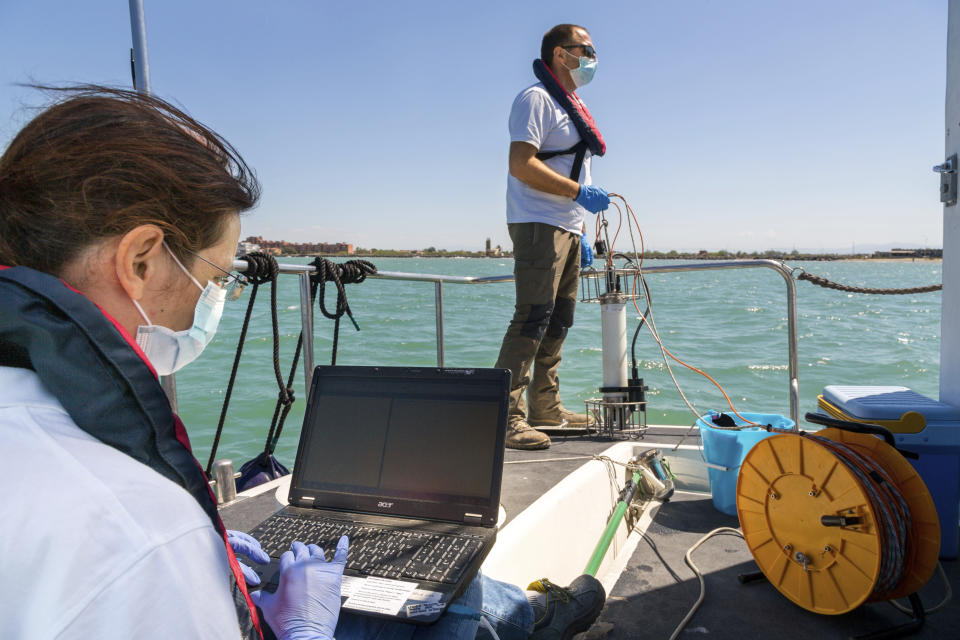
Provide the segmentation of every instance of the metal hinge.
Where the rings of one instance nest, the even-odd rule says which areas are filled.
[[[468,524],[477,524],[482,523],[482,514],[473,513],[465,512],[464,515],[464,522]]]
[[[957,200],[957,154],[953,154],[945,160],[943,164],[934,166],[933,171],[940,174],[940,201],[946,206],[952,206],[956,204]]]

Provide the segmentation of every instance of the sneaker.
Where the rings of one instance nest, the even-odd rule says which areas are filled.
[[[506,438],[506,447],[511,449],[532,450],[549,448],[551,441],[549,436],[534,429],[524,419],[517,419],[510,422],[507,429]]]
[[[546,597],[546,607],[542,610],[534,606],[535,622],[534,630],[530,637],[531,640],[570,640],[574,635],[588,629],[598,617],[605,602],[605,592],[601,583],[592,576],[584,574],[578,577],[566,588],[559,587],[546,579],[542,579],[529,585],[528,590],[543,592]]]
[[[529,421],[530,424],[536,427],[573,428],[591,428],[595,426],[596,422],[592,416],[584,413],[575,413],[560,405],[557,409],[546,414],[535,416],[531,414]]]

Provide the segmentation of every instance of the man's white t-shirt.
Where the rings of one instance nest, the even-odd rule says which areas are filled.
[[[517,94],[511,109],[509,124],[511,142],[525,142],[534,146],[541,152],[563,150],[568,149],[581,140],[580,135],[570,117],[544,87],[542,83],[538,83]],[[588,211],[569,198],[551,194],[534,189],[508,173],[506,205],[508,223],[539,222],[556,226],[576,234],[581,234],[584,215]],[[564,177],[569,177],[574,161],[573,153],[553,157],[544,161],[549,167]],[[578,181],[582,184],[592,184],[590,175],[591,153],[587,151]]]
[[[224,544],[200,506],[182,487],[80,429],[32,371],[0,366],[0,449],[3,453],[3,471],[0,475],[0,615],[3,638],[39,640],[165,638],[239,639],[240,631],[230,589],[230,570]]]

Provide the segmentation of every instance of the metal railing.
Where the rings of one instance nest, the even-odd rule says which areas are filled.
[[[774,260],[733,260],[718,262],[704,262],[669,265],[648,266],[643,268],[644,275],[696,271],[760,268],[769,268],[780,273],[786,283],[788,332],[788,362],[790,409],[791,419],[799,423],[799,402],[796,288],[791,269]],[[434,283],[437,345],[437,365],[444,367],[443,284],[484,284],[512,282],[514,275],[478,277],[380,271],[369,276],[376,279]],[[310,303],[310,275],[316,269],[309,265],[279,264],[280,273],[299,275],[300,281],[300,301],[304,354],[303,360],[305,384],[308,393],[314,362],[313,321],[313,309]],[[234,269],[243,272],[247,267],[246,261],[235,260]],[[635,269],[618,269],[616,273],[626,275],[637,273]]]

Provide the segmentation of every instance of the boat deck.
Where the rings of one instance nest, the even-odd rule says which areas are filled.
[[[617,442],[630,442],[642,447],[649,443],[651,449],[663,444],[675,444],[686,431],[687,427],[651,425],[643,438],[630,438],[618,439],[574,432],[568,433],[551,433],[552,445],[548,450],[530,451],[506,450],[501,502],[506,511],[506,523],[550,489],[571,472],[601,453]],[[697,444],[696,429],[686,443]]]
[[[699,586],[697,578],[683,560],[687,550],[706,534],[719,527],[739,527],[738,519],[715,510],[709,495],[678,492],[669,502],[662,504],[608,598],[606,606],[590,635],[611,640],[658,639],[667,640],[698,598]],[[793,604],[765,580],[740,585],[738,574],[754,572],[757,568],[744,541],[733,534],[720,534],[705,542],[693,555],[693,561],[704,575],[706,590],[705,600],[679,638],[707,637],[718,640],[752,638],[794,638],[841,639],[877,631],[907,622],[909,617],[885,603],[868,603],[844,615],[826,616],[809,612]],[[922,631],[911,638],[960,638],[960,603],[952,599],[944,608],[928,616]],[[932,607],[942,599],[945,586],[936,573],[920,594],[925,607]],[[951,584],[960,584],[960,562],[944,560],[943,565]]]
[[[678,490],[669,502],[648,507],[656,510],[651,525],[641,534],[642,538],[608,596],[606,607],[587,637],[614,640],[643,639],[667,639],[698,598],[699,582],[684,561],[684,555],[703,535],[719,527],[738,527],[737,518],[716,511],[707,492]],[[703,634],[719,640],[750,638],[845,638],[880,630],[908,621],[907,616],[886,603],[869,603],[841,616],[824,616],[808,612],[790,602],[764,580],[741,585],[736,575],[757,570],[743,539],[724,533],[704,543],[692,558],[705,576],[706,599],[680,637],[693,639]],[[615,444],[608,438],[574,434],[551,434],[553,445],[546,451],[506,451],[501,502],[506,512],[505,524],[576,469]],[[227,528],[248,531],[282,506],[273,489],[256,496],[244,498],[220,510]],[[945,608],[927,617],[925,626],[914,638],[960,638],[960,603],[952,600]],[[642,447],[663,448],[669,459],[669,446],[679,441],[687,428],[651,426],[644,439],[628,440]],[[698,485],[684,471],[695,464],[698,453],[687,449],[671,461],[679,486],[706,490],[705,484]],[[937,574],[920,593],[925,606],[930,607],[942,600],[944,585]],[[946,560],[943,564],[951,584],[960,584],[960,563]],[[696,435],[686,440],[687,445],[697,445]]]

